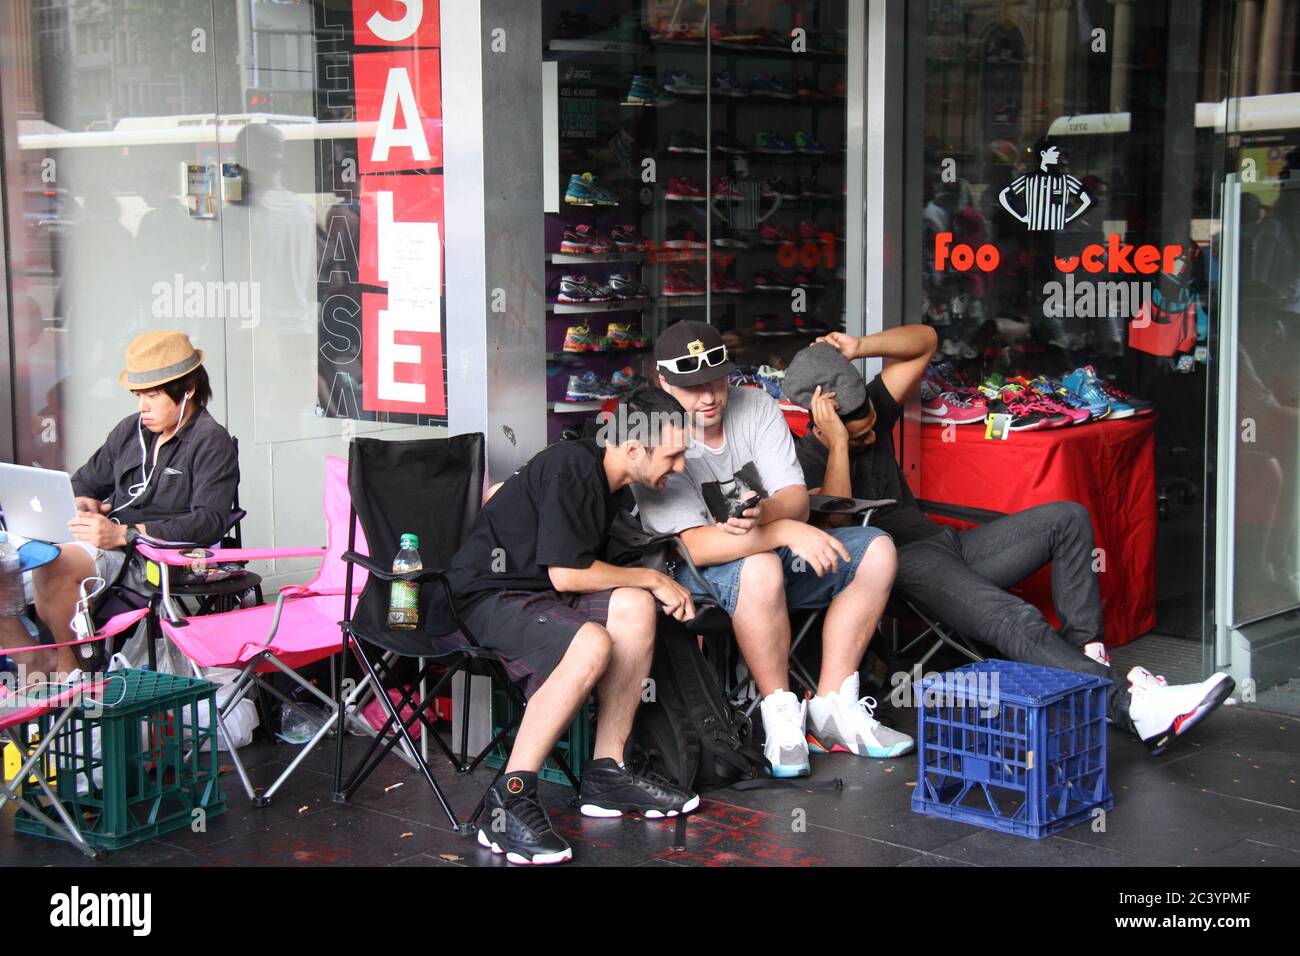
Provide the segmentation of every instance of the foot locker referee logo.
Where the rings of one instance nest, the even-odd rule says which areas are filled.
[[[1079,179],[1067,174],[1049,172],[1049,167],[1059,164],[1059,150],[1055,146],[1040,151],[1040,172],[1022,175],[1001,191],[999,201],[1005,210],[1032,231],[1045,231],[1061,229],[1089,208],[1092,201]],[[1021,209],[1014,208],[1011,196],[1016,198]]]

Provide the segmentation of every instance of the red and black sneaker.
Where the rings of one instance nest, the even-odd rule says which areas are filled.
[[[560,248],[561,253],[582,254],[605,254],[611,251],[611,242],[590,224],[580,224],[575,226],[569,226],[565,228]]]

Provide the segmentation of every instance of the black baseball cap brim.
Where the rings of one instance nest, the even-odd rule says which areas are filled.
[[[691,354],[689,345],[697,341],[701,344],[703,353],[725,345],[719,332],[712,325],[683,319],[669,328],[657,339],[655,346],[656,370],[669,385],[686,387],[704,384],[726,378],[736,367],[729,357],[717,366],[701,365],[695,372],[679,373],[662,367],[658,363]]]

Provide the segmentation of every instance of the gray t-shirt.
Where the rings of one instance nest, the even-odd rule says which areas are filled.
[[[730,388],[723,422],[724,442],[717,450],[695,439],[687,453],[685,471],[670,476],[663,491],[656,493],[636,483],[632,486],[643,528],[653,533],[665,534],[726,521],[728,507],[756,493],[766,498],[791,485],[804,486],[803,474],[797,458],[791,433],[777,402],[761,390],[748,387]]]

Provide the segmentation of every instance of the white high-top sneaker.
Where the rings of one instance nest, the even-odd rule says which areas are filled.
[[[1103,642],[1099,641],[1095,641],[1084,645],[1083,652],[1089,658],[1106,667],[1110,667],[1110,659]]]
[[[842,684],[838,692],[812,698],[809,710],[812,726],[807,738],[810,750],[817,753],[844,752],[876,758],[886,758],[900,756],[914,749],[914,741],[910,736],[886,727],[874,718],[875,700],[870,697],[859,698],[859,675],[853,672]]]
[[[1137,733],[1154,756],[1159,755],[1226,700],[1235,688],[1235,682],[1227,673],[1218,672],[1202,683],[1169,686],[1164,678],[1152,674],[1139,665],[1128,672],[1130,701],[1129,713]]]
[[[765,735],[764,754],[771,766],[771,774],[775,777],[792,777],[805,776],[810,773],[809,750],[805,734],[806,716],[806,702],[799,701],[792,692],[784,690],[777,690],[763,698],[760,704],[760,712]]]

